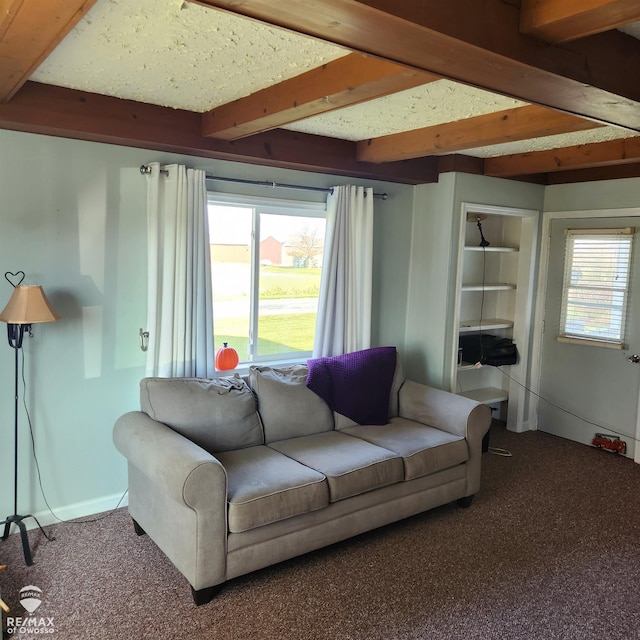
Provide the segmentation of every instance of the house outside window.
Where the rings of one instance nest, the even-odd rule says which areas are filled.
[[[621,228],[617,229],[567,229],[564,278],[559,341],[577,342],[614,348],[624,348],[624,333],[629,294],[630,272],[634,228]]]
[[[256,363],[310,357],[313,348],[324,244],[326,207],[324,203],[297,202],[224,195],[210,191],[208,200],[212,277],[214,341],[217,348],[226,342],[238,351],[241,363]]]

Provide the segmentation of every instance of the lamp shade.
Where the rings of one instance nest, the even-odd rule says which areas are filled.
[[[12,295],[4,310],[0,314],[0,321],[10,324],[30,324],[50,322],[55,322],[61,318],[52,308],[41,286],[39,285],[19,285],[15,287]]]

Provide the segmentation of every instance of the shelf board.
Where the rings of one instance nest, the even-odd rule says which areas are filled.
[[[458,393],[460,395],[484,404],[491,404],[508,400],[508,392],[504,390],[492,387],[486,387]]]
[[[464,249],[465,251],[478,252],[506,252],[504,253],[513,252],[517,252],[520,250],[516,247],[494,246],[483,247],[477,246],[465,246]]]
[[[470,292],[481,291],[491,291],[512,290],[516,289],[516,285],[508,283],[487,283],[483,285],[482,283],[472,284],[465,284],[461,286],[462,291]]]
[[[460,322],[459,333],[501,329],[509,328],[513,328],[513,321],[505,319],[495,318],[481,320],[482,322],[478,319],[473,319]]]

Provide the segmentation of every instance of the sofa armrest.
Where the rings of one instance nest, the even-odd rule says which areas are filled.
[[[465,397],[407,380],[399,390],[399,416],[434,427],[465,438],[467,442],[469,457],[467,464],[466,496],[473,496],[479,489],[482,452],[482,440],[491,425],[491,411],[489,407]]]
[[[195,509],[210,506],[212,492],[224,495],[225,503],[227,494],[226,472],[220,462],[212,455],[168,426],[154,420],[142,412],[133,411],[123,415],[116,421],[113,434],[114,442],[118,450],[126,457],[129,462],[174,499],[180,501]]]
[[[400,389],[399,398],[399,416],[417,421],[465,438],[482,439],[491,424],[491,413],[489,407],[468,398],[445,391],[407,380]]]
[[[131,515],[184,575],[195,590],[201,590],[226,581],[227,527],[227,477],[225,469],[215,457],[185,437],[142,412],[129,412],[118,419],[114,427],[113,438],[116,448],[128,459],[129,491],[129,511]]]

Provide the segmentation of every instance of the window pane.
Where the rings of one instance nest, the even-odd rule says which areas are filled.
[[[271,202],[246,204],[217,203],[212,199],[209,205],[213,300],[214,338],[216,349],[225,342],[237,349],[241,362],[263,361],[310,354],[313,348],[324,244],[325,220],[322,210],[308,214],[299,207],[287,211],[287,205],[275,205]]]
[[[586,286],[627,289],[628,265],[630,257],[630,243],[626,242],[622,243],[616,238],[606,238],[591,237],[583,239],[575,238],[573,252],[573,263],[571,277],[572,284],[578,284]]]
[[[225,342],[237,350],[241,361],[247,361],[249,354],[251,287],[251,242],[253,209],[244,207],[209,205],[209,211],[214,329],[214,343],[217,349]]]
[[[325,225],[325,218],[312,218],[304,216],[265,214],[260,215],[259,280],[259,307],[257,356],[261,358],[267,356],[280,356],[287,353],[312,351],[319,292]]]
[[[589,339],[619,343],[623,343],[631,258],[632,236],[627,230],[590,230],[583,232],[569,231],[567,237],[565,271],[561,317],[561,336]]]
[[[623,316],[624,293],[605,292],[601,290],[569,289],[567,297],[567,311],[566,332],[573,334],[582,334],[601,339],[618,340],[622,338],[621,332]]]

